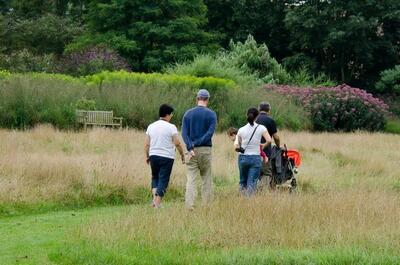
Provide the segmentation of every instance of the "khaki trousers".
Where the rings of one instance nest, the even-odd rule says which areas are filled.
[[[211,147],[194,147],[195,156],[190,159],[187,163],[187,178],[185,198],[185,203],[186,207],[190,208],[194,208],[195,201],[197,194],[197,190],[198,174],[201,178],[201,193],[202,201],[203,205],[204,205],[210,202],[212,198],[212,176],[211,169],[212,155],[212,151]]]

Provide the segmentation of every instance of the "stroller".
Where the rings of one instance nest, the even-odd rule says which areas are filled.
[[[290,181],[290,186],[289,191],[291,192],[295,190],[297,186],[297,181],[294,175],[298,173],[298,168],[301,163],[301,157],[299,152],[295,150],[287,149],[286,145],[284,145],[284,148],[279,148],[275,146],[272,149],[272,153],[270,158],[271,162],[272,172],[272,176],[271,183],[273,186],[280,185],[289,181]]]

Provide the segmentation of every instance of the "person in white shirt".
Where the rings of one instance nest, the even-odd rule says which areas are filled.
[[[159,120],[149,125],[146,132],[145,147],[146,159],[146,163],[151,165],[152,179],[151,185],[153,198],[152,206],[156,208],[160,207],[162,199],[168,186],[173,165],[175,157],[175,146],[178,150],[183,164],[185,163],[185,158],[183,148],[178,136],[178,131],[175,125],[171,124],[170,121],[173,115],[173,108],[166,104],[162,104],[159,109]]]
[[[248,108],[247,115],[247,124],[239,129],[234,145],[236,151],[240,153],[238,159],[240,177],[239,188],[244,195],[249,196],[253,194],[256,188],[257,180],[259,176],[261,167],[260,147],[260,143],[263,150],[267,145],[271,143],[271,138],[265,126],[255,123],[255,120],[259,113],[257,108]],[[265,143],[261,144],[262,136],[266,140]]]

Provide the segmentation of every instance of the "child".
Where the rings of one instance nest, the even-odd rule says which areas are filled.
[[[233,127],[230,127],[227,131],[228,136],[230,140],[234,142],[236,139],[238,131],[238,129]],[[267,163],[268,161],[268,159],[265,153],[262,148],[261,143],[260,145],[260,156],[262,157],[263,163]]]

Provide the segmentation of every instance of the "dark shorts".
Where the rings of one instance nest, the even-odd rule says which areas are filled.
[[[174,161],[174,159],[158,156],[150,156],[150,163],[152,174],[152,181],[151,185],[152,189],[156,188],[157,189],[156,194],[158,196],[163,197],[167,189],[169,182],[172,169]]]

